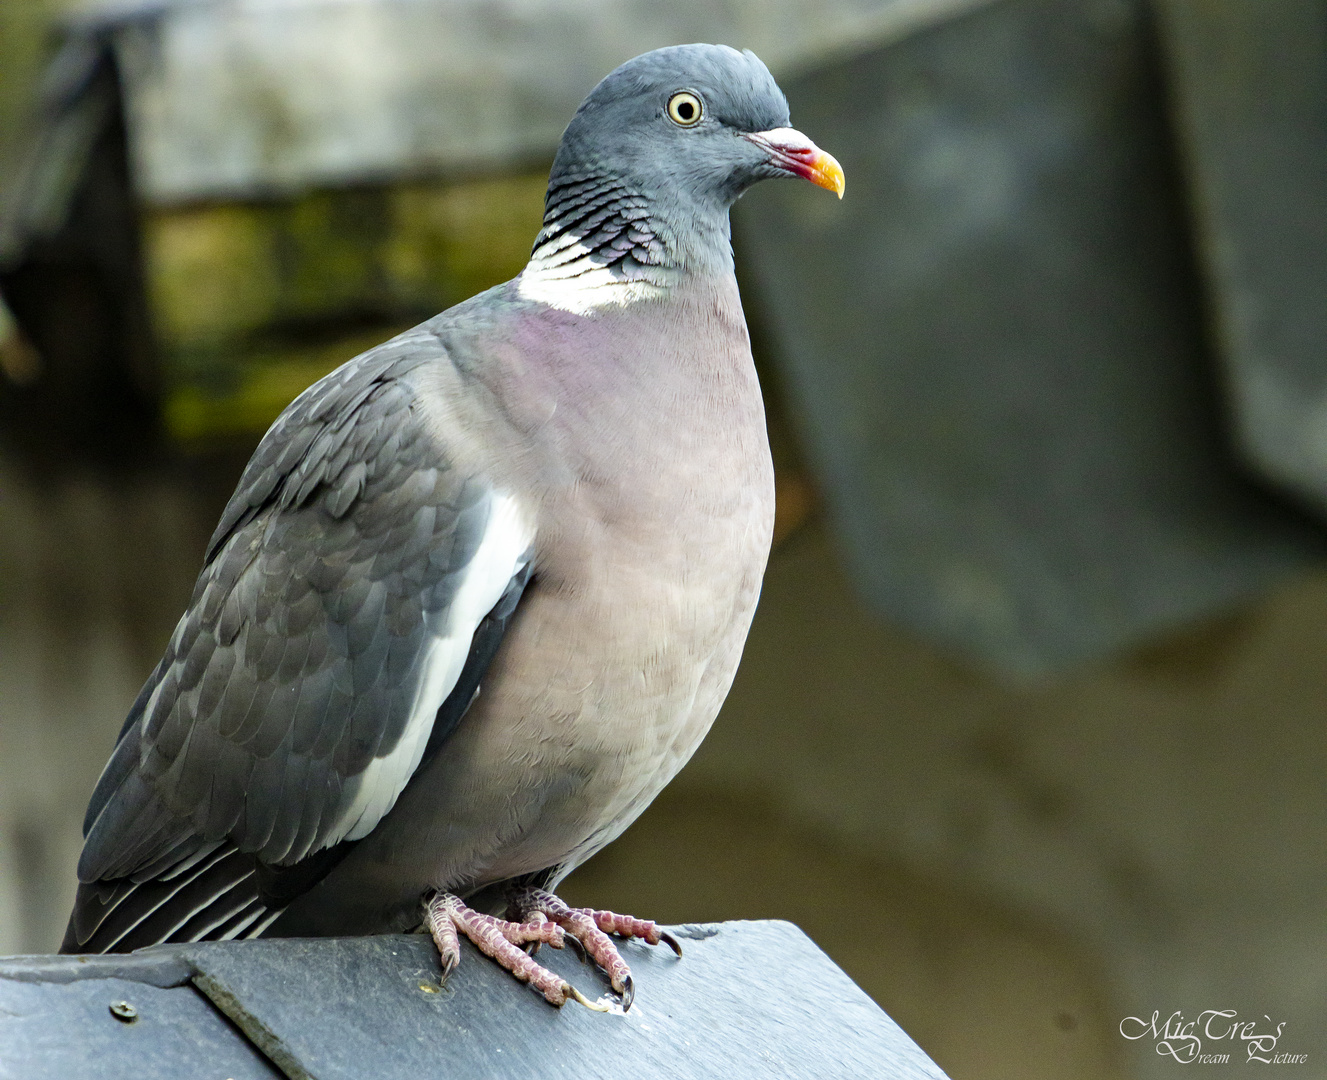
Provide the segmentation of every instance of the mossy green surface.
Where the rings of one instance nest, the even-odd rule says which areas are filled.
[[[515,275],[523,266],[541,221],[546,173],[454,183],[427,183],[315,192],[284,202],[204,205],[146,212],[144,219],[144,248],[149,292],[166,389],[164,415],[171,435],[183,440],[263,430],[299,391],[355,354],[465,298]]]
[[[53,0],[0,0],[0,164],[4,164],[30,119],[36,87],[41,77],[43,67],[53,50],[52,22],[63,5]]]

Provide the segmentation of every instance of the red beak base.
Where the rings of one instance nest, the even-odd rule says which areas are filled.
[[[845,178],[842,168],[834,157],[817,147],[807,136],[793,128],[778,128],[766,131],[746,134],[742,136],[766,150],[771,163],[780,169],[833,192],[841,199],[845,189]]]

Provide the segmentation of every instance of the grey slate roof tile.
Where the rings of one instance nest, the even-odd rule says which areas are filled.
[[[680,1080],[786,1077],[790,1080],[946,1080],[924,1052],[797,928],[785,922],[735,922],[673,928],[687,953],[680,962],[668,951],[631,943],[623,946],[638,988],[631,1013],[598,1014],[572,1005],[557,1011],[468,946],[461,966],[442,988],[436,950],[424,935],[337,939],[277,939],[156,947],[131,956],[23,957],[0,960],[0,1077],[132,1077],[137,1080],[198,1075],[239,1080],[282,1075],[337,1080],[455,1077]],[[606,993],[606,982],[571,953],[544,949],[540,958],[592,997]],[[131,1024],[115,1017],[109,1007],[128,1001],[138,1015]]]

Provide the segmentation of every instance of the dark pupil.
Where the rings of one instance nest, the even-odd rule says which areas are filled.
[[[690,121],[694,116],[694,107],[692,103],[688,101],[682,101],[677,106],[677,111],[679,118],[685,121]]]

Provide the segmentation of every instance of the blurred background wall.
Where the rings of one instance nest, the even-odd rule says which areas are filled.
[[[69,908],[83,807],[121,721],[183,609],[214,521],[260,432],[295,392],[358,350],[520,269],[540,218],[543,182],[561,124],[600,75],[639,50],[681,40],[724,40],[762,54],[789,93],[794,122],[842,160],[849,182],[842,205],[790,185],[757,188],[735,214],[737,262],[766,393],[778,476],[778,534],[761,606],[733,694],[696,759],[625,836],[567,881],[567,898],[672,921],[775,917],[797,921],[956,1079],[1168,1077],[1180,1064],[1119,1033],[1122,1018],[1226,1008],[1281,1032],[1277,1050],[1309,1055],[1297,1075],[1327,1075],[1324,900],[1327,590],[1321,513],[1327,502],[1327,329],[1323,323],[1327,15],[1291,0],[911,0],[733,5],[531,2],[114,3],[76,11],[52,0],[0,2],[0,785],[0,953],[54,949]],[[1224,1076],[1259,1075],[1242,1045],[1206,1045],[1232,1056]]]

